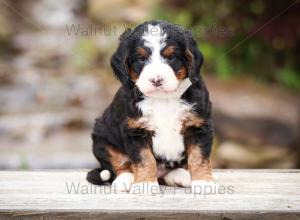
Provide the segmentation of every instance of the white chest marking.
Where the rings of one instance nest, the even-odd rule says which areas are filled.
[[[169,161],[178,161],[182,160],[181,155],[184,151],[183,137],[180,133],[182,126],[182,120],[186,112],[191,111],[192,105],[183,102],[177,97],[164,98],[146,97],[145,99],[137,104],[141,110],[144,116],[147,120],[151,128],[155,131],[155,135],[153,138],[153,150],[155,155],[165,159]]]

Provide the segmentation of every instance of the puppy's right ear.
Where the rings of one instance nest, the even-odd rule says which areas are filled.
[[[111,64],[111,66],[116,76],[121,82],[122,84],[126,84],[130,81],[129,77],[129,73],[127,61],[127,55],[129,40],[129,36],[131,35],[132,31],[132,30],[128,28],[121,35],[119,39],[119,45],[116,52],[113,54],[110,60]]]

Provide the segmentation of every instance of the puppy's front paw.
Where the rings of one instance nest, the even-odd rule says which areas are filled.
[[[165,175],[164,179],[167,185],[172,186],[177,186],[190,187],[191,185],[191,177],[190,172],[185,169],[181,168],[177,168],[177,169],[171,171],[167,174]]]
[[[142,195],[155,195],[160,193],[160,188],[158,182],[139,182],[131,185],[130,192],[131,194]]]
[[[124,172],[117,176],[117,178],[112,182],[112,186],[114,190],[118,191],[122,191],[126,192],[129,191],[134,179],[134,177],[133,173],[128,172]]]
[[[209,194],[217,191],[219,186],[218,185],[217,183],[213,181],[199,180],[195,180],[191,182],[191,189],[192,193],[197,194]]]

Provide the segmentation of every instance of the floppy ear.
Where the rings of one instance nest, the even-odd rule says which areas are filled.
[[[200,73],[200,69],[203,63],[203,56],[201,52],[199,50],[196,42],[193,38],[190,32],[185,35],[186,37],[186,49],[185,54],[187,58],[189,64],[188,69],[188,74],[189,78],[191,81],[193,83],[201,79]]]
[[[127,59],[127,54],[128,46],[129,40],[128,42],[129,37],[132,32],[131,29],[127,28],[119,38],[119,45],[116,51],[112,56],[110,60],[111,64],[111,66],[116,76],[121,82],[122,84],[126,84],[130,81],[129,78],[128,68]]]

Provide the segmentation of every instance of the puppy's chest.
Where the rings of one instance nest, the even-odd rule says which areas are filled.
[[[163,99],[147,98],[144,100],[137,104],[141,110],[143,114],[143,118],[146,120],[148,125],[155,133],[152,140],[153,142],[153,151],[156,157],[162,159],[169,161],[176,161],[178,162],[183,159],[182,156],[185,149],[183,139],[181,132],[182,127],[182,123],[185,116],[191,109],[191,105],[183,102],[179,99]]]

